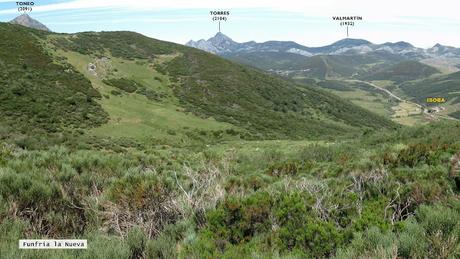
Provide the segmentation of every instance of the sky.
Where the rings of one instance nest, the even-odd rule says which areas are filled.
[[[327,45],[346,37],[346,27],[340,26],[339,22],[333,20],[331,16],[362,16],[363,20],[349,28],[350,37],[365,39],[375,43],[406,41],[418,47],[428,48],[438,43],[451,46],[460,47],[460,1],[456,0],[388,0],[382,1],[362,0],[235,0],[141,0],[37,0],[30,15],[46,25],[53,31],[70,33],[85,31],[111,31],[124,30],[135,31],[154,38],[183,44],[190,40],[208,39],[218,33],[218,23],[211,20],[210,11],[231,11],[227,21],[221,24],[222,32],[237,42],[253,41],[262,42],[271,40],[294,41],[310,47]],[[0,0],[0,22],[6,22],[19,15],[16,1]]]

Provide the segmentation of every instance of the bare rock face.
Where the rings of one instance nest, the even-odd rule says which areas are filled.
[[[95,64],[91,63],[89,63],[87,67],[88,72],[89,72],[94,75],[96,76],[97,74],[97,68]]]
[[[50,31],[46,26],[36,20],[32,18],[27,14],[23,14],[10,21],[11,24],[16,24],[31,28],[46,31]]]
[[[97,58],[92,62],[87,65],[87,68],[88,72],[92,74],[93,76],[97,76],[98,78],[103,79],[107,78],[107,76],[113,75],[114,71],[112,64],[111,59],[107,57],[100,57],[102,58]]]

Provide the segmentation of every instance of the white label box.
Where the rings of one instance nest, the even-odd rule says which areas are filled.
[[[65,239],[20,239],[19,242],[19,249],[87,249],[88,247],[87,240],[71,239],[63,240]]]

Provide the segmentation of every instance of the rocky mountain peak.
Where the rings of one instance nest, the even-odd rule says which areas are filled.
[[[36,20],[32,18],[27,14],[23,14],[10,21],[11,24],[15,24],[24,26],[30,28],[46,31],[50,31],[45,25]]]

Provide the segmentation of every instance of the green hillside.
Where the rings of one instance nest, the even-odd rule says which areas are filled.
[[[384,53],[359,54],[349,55],[320,55],[309,57],[291,53],[269,52],[251,52],[253,53],[235,54],[229,54],[223,55],[227,58],[234,61],[268,71],[275,71],[292,78],[311,78],[322,79],[333,78],[356,77],[361,77],[371,72],[384,68],[401,61],[402,58],[392,54]]]
[[[378,70],[373,73],[369,75],[364,77],[364,79],[369,80],[388,80],[396,82],[401,82],[408,81],[425,78],[437,73],[440,73],[440,71],[433,67],[429,66],[417,61],[404,61],[394,65]]]
[[[423,103],[427,97],[443,97],[450,101],[454,103],[460,103],[460,72],[444,75],[428,79],[411,82],[404,83],[399,86],[402,91],[407,95],[411,97],[418,102]]]
[[[330,78],[355,77],[360,75],[368,71],[368,70],[375,69],[374,66],[378,66],[382,61],[379,56],[371,55],[336,55],[334,56],[321,56],[321,57],[327,68],[327,71],[324,78]]]
[[[235,53],[223,54],[224,57],[236,62],[249,65],[264,70],[299,70],[304,69],[307,65],[307,61],[308,57],[292,53],[280,52],[252,52],[248,53]]]
[[[444,75],[443,75],[427,79],[408,82],[399,85],[399,89],[407,96],[420,104],[428,106],[439,106],[445,109],[441,113],[456,119],[460,119],[460,72]],[[427,103],[425,99],[429,97],[438,97],[445,98],[446,103]]]
[[[405,93],[400,91],[398,85],[408,81],[426,79],[442,72],[435,68],[417,61],[409,60],[401,55],[393,54],[384,51],[371,53],[338,55],[319,55],[311,57],[307,57],[291,53],[269,52],[259,52],[239,54],[225,54],[226,58],[283,76],[301,84],[312,85],[329,91],[365,109],[389,118],[398,123],[406,125],[412,125],[426,122],[425,116],[421,113],[417,113],[417,108],[415,104],[406,103],[399,105],[394,98],[383,91],[364,83],[360,84],[352,83],[348,80],[358,79],[384,85],[384,88],[404,97]],[[447,112],[443,112],[443,115],[451,114],[455,116],[454,112],[458,110],[457,106],[447,107]],[[412,99],[414,93],[410,92],[407,99]]]
[[[292,83],[245,66],[235,64],[210,54],[180,45],[156,40],[131,32],[80,33],[71,35],[36,32],[22,27],[2,24],[0,26],[5,37],[2,60],[16,60],[15,68],[9,62],[7,71],[19,71],[22,80],[36,88],[24,86],[24,90],[15,90],[13,82],[7,87],[11,89],[5,97],[12,105],[2,101],[4,113],[13,118],[24,118],[21,122],[24,127],[32,127],[48,116],[53,120],[51,124],[45,121],[41,127],[55,127],[43,129],[48,133],[65,130],[74,135],[82,134],[71,130],[78,127],[93,128],[89,134],[104,137],[131,138],[144,142],[148,139],[150,143],[172,142],[183,143],[189,138],[215,140],[238,138],[281,138],[322,137],[355,132],[365,128],[394,127],[391,122],[326,92],[307,87],[299,87]],[[28,52],[13,51],[14,42],[20,42]],[[56,107],[55,113],[39,114],[45,108]],[[11,119],[11,123],[5,122],[6,127],[11,127],[17,119]],[[11,74],[4,74],[5,80],[11,80]],[[90,70],[90,64],[94,65],[94,70]],[[35,82],[45,82],[41,86]]]
[[[271,52],[254,53],[237,54],[226,57],[240,63],[246,64],[265,70],[284,72],[290,77],[303,77],[324,79],[330,77],[350,76],[357,71],[357,67],[355,63],[354,66],[349,65],[349,62],[366,62],[368,62],[359,58],[353,58],[346,56],[319,56],[307,57],[296,54]]]
[[[450,116],[459,120],[460,120],[460,110],[449,114],[449,116]]]
[[[46,34],[38,31],[25,29],[20,26],[1,24],[0,29],[0,112],[2,116],[0,123],[0,138],[12,138],[21,141],[24,135],[45,134],[67,131],[72,132],[79,129],[85,129],[99,126],[107,122],[109,116],[102,108],[98,101],[101,97],[100,93],[93,88],[89,80],[80,73],[67,64],[63,66],[56,64],[52,56],[45,52],[39,42],[39,37],[45,37]],[[40,141],[39,136],[36,141]]]
[[[300,132],[317,134],[317,132],[325,133],[345,130],[337,127],[341,124],[348,126],[377,128],[379,124],[388,127],[392,124],[379,117],[323,91],[308,87],[299,87],[282,79],[267,75],[246,67],[236,66],[232,63],[199,51],[188,53],[173,60],[166,68],[171,76],[178,77],[182,84],[181,88],[176,88],[177,95],[189,109],[244,127],[244,125],[250,123],[252,128],[259,132],[268,132],[276,136],[277,131],[292,137],[303,135]],[[224,80],[214,76],[227,74]],[[336,124],[331,121],[340,123]]]

